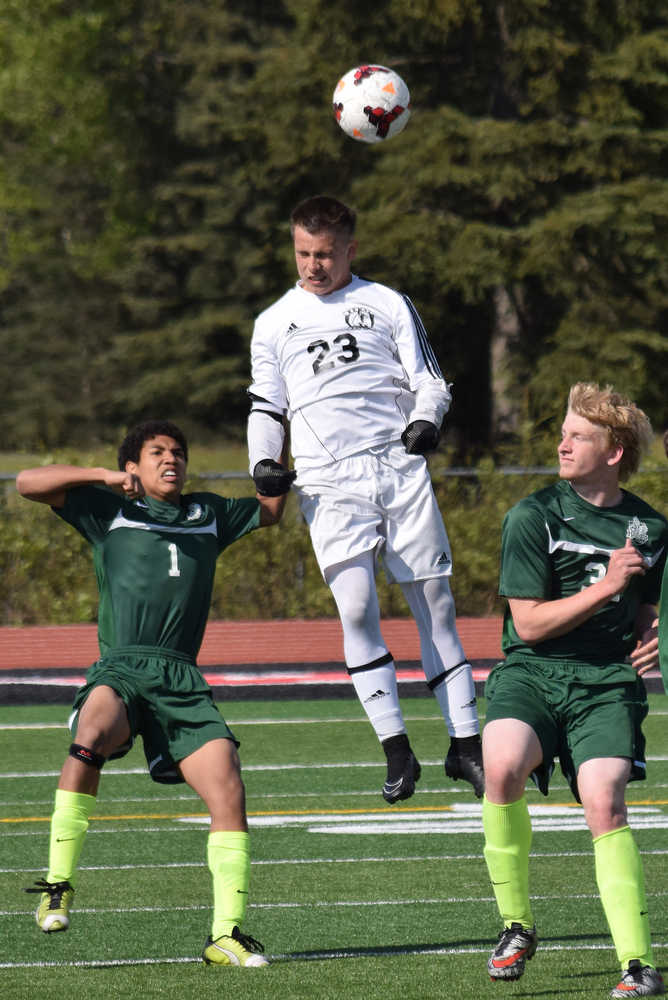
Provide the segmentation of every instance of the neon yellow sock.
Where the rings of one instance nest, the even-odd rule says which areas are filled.
[[[596,879],[603,907],[621,967],[626,968],[630,960],[638,959],[644,964],[654,966],[645,891],[643,866],[639,851],[629,827],[624,826],[593,839]]]
[[[89,816],[96,802],[95,796],[58,789],[55,795],[55,805],[51,821],[49,859],[49,868],[46,881],[52,882],[69,881],[74,888],[75,872],[89,823]]]
[[[534,922],[529,898],[528,883],[528,864],[532,833],[526,797],[524,795],[519,801],[504,805],[493,804],[484,797],[482,811],[485,840],[484,854],[500,914],[506,927],[517,921],[525,928],[533,928]]]
[[[236,925],[240,927],[244,918],[247,904],[250,873],[249,833],[245,832],[231,831],[217,831],[209,834],[207,849],[208,864],[213,880],[213,892],[214,906],[211,935],[214,940],[224,934],[230,934],[232,929]]]

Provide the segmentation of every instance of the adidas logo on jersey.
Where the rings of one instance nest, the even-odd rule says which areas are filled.
[[[447,553],[444,550],[438,558],[435,565],[440,566],[444,565],[446,566],[450,565],[451,560]]]
[[[292,322],[287,329],[286,334],[288,335],[298,330],[298,326],[293,322]]]

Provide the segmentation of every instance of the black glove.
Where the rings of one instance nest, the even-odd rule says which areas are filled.
[[[422,455],[436,448],[439,440],[439,430],[432,422],[421,420],[417,420],[410,423],[401,435],[401,439],[406,449],[407,453],[411,454]]]
[[[256,464],[253,471],[253,476],[257,493],[263,496],[275,497],[287,494],[297,474],[295,470],[287,470],[279,463],[270,459],[264,459]]]

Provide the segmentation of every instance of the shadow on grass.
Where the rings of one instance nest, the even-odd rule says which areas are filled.
[[[400,945],[357,947],[315,950],[287,953],[273,956],[275,960],[308,960],[365,957],[388,957],[393,955],[422,954],[441,954],[446,955],[469,954],[485,954],[493,949],[496,939],[485,938],[464,939],[457,941],[422,943],[408,943]],[[599,940],[603,946],[607,941],[612,951],[612,944],[605,934],[594,935],[584,934],[560,935],[556,937],[539,936],[539,952],[542,945],[545,949],[556,950],[560,944],[584,942],[591,944]]]

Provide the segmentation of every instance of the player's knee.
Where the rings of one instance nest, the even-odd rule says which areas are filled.
[[[106,761],[106,757],[92,749],[81,744],[75,743],[71,743],[69,750],[69,755],[75,759],[97,770],[101,770]]]
[[[532,769],[531,764],[521,757],[506,752],[501,748],[493,749],[488,741],[484,746],[483,757],[485,776],[486,793],[491,802],[512,802],[522,797],[527,781]]]
[[[369,615],[367,607],[363,605],[354,605],[347,607],[339,608],[340,617],[341,623],[344,633],[351,634],[361,633],[365,635],[371,631],[375,631],[375,618]]]

